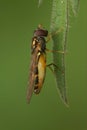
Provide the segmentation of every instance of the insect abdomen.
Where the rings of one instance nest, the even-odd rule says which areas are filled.
[[[38,63],[38,68],[37,66],[35,71],[38,73],[35,73],[35,81],[34,92],[35,94],[39,94],[40,91],[44,82],[45,75],[46,67],[46,58],[44,53],[40,54],[40,55]]]

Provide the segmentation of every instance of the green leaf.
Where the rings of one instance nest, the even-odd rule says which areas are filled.
[[[43,0],[38,0],[38,7],[40,7],[41,3],[42,5]]]
[[[65,53],[59,53],[57,52],[53,53],[53,61],[56,66],[57,66],[59,67],[54,67],[54,72],[56,79],[57,86],[60,96],[64,103],[64,104],[68,105],[66,90],[66,83],[65,66],[65,59],[67,37],[69,22],[69,12],[72,10],[75,15],[77,14],[78,10],[79,0],[53,0],[52,9],[51,26],[51,33],[53,36],[52,35],[53,43],[53,50],[56,51],[54,50],[58,51],[65,52]],[[42,1],[43,0],[39,0],[39,6],[41,5]]]
[[[53,0],[52,10],[51,27],[51,32],[53,35],[52,40],[53,38],[53,50],[57,50],[59,51],[66,52],[66,47],[67,37],[69,22],[68,23],[69,19],[69,13],[72,8],[73,13],[76,15],[78,11],[79,0]],[[65,66],[65,54],[59,53],[55,53],[57,52],[53,53],[53,61],[55,65],[57,65],[59,69],[58,69],[54,67],[54,72],[56,79],[57,87],[59,91],[60,96],[63,101],[66,105],[68,104],[66,90],[66,83]],[[60,30],[62,31],[57,31]]]
[[[68,8],[69,4],[68,0],[53,0],[52,16],[51,21],[51,32],[53,35],[52,40],[53,38],[53,50],[57,50],[59,51],[66,52],[66,42],[67,38],[68,26],[68,19],[69,15],[68,14],[69,10]],[[53,52],[53,60],[54,64],[58,66],[58,68],[54,67],[54,72],[56,79],[57,86],[60,96],[64,103],[64,104],[68,105],[66,90],[66,86],[65,73],[65,54],[55,52],[54,54]],[[60,33],[57,33],[59,29],[60,30],[62,30],[58,32]]]
[[[79,0],[70,0],[70,5],[71,3],[72,10],[75,16],[78,12]]]

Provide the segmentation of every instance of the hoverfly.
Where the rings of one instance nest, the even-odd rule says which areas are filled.
[[[27,101],[30,102],[31,97],[34,91],[35,94],[39,94],[41,90],[42,86],[44,82],[46,70],[46,42],[45,37],[49,36],[48,35],[48,31],[43,29],[40,24],[37,29],[34,31],[34,35],[32,39],[31,48],[31,60],[30,71],[29,80],[27,94]]]
[[[55,67],[55,64],[52,64],[46,65],[46,50],[49,50],[47,49],[46,48],[46,42],[47,42],[45,38],[48,36],[48,31],[44,29],[43,29],[41,25],[39,25],[37,29],[34,31],[34,35],[32,39],[31,48],[31,59],[30,72],[28,85],[27,94],[27,100],[29,104],[31,97],[34,91],[35,94],[39,94],[41,90],[42,86],[44,82],[46,71],[46,67],[47,65],[50,69],[50,65],[54,65]],[[51,52],[53,52],[52,50]]]

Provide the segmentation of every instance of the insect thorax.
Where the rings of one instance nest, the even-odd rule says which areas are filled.
[[[36,36],[34,36],[32,40],[32,43],[31,48],[33,53],[35,49],[38,48],[38,51],[43,52],[45,52],[46,48],[46,41],[44,37]]]
[[[45,37],[47,37],[48,33],[48,31],[42,28],[43,27],[39,25],[37,29],[35,30],[34,31],[34,36],[32,40],[32,45],[31,49],[32,47],[32,52],[36,49],[34,48],[38,48],[39,51],[44,52],[45,52],[46,46],[46,42]]]

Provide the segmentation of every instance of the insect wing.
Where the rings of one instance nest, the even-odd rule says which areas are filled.
[[[36,48],[33,53],[31,58],[32,60],[31,59],[30,72],[29,79],[27,91],[27,102],[29,103],[32,95],[33,93],[35,81],[35,68],[37,64],[38,60],[37,62],[38,58],[37,60],[38,49]]]

